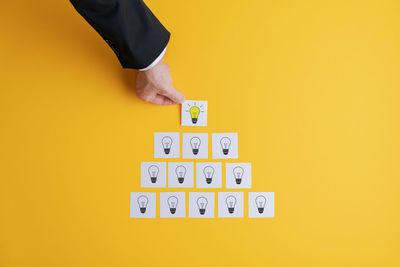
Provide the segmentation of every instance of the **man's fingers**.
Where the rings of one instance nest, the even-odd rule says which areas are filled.
[[[161,62],[152,68],[146,71],[142,72],[138,72],[136,82],[136,90],[138,97],[148,102],[160,105],[179,104],[183,103],[185,101],[185,97],[182,92],[175,89],[172,84],[172,79],[170,73],[170,67]]]
[[[153,102],[157,95],[154,91],[144,90],[142,91],[137,93],[137,96],[141,99],[147,102],[149,102],[153,103]]]
[[[160,95],[156,95],[152,101],[150,101],[151,103],[159,105],[171,105],[176,104],[175,102],[164,96]]]
[[[167,97],[151,92],[140,92],[142,93],[138,94],[139,98],[147,102],[159,105],[169,105],[176,104],[176,103]]]
[[[171,85],[166,91],[161,94],[163,95],[170,99],[177,104],[181,104],[185,101],[185,97],[183,93],[176,89]]]
[[[164,96],[159,96],[163,98],[163,101],[161,105],[175,105],[176,103],[170,99]]]

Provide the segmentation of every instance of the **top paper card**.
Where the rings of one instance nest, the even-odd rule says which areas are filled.
[[[184,126],[207,126],[207,107],[208,101],[188,100],[187,100],[182,104],[181,117],[181,125]]]

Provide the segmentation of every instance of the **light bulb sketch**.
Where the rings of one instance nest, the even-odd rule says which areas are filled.
[[[178,198],[174,196],[170,196],[167,200],[167,201],[170,211],[171,214],[175,214],[178,203]]]
[[[263,195],[260,195],[255,198],[255,202],[259,213],[261,214],[265,211],[264,210],[267,200]]]
[[[184,182],[185,174],[186,176],[186,171],[187,171],[185,167],[181,165],[180,165],[176,167],[175,172],[179,183],[183,183]]]
[[[147,196],[144,195],[140,195],[137,199],[137,200],[140,210],[141,213],[145,213],[146,211],[147,206],[148,204],[148,200]]]
[[[197,203],[199,211],[200,214],[203,215],[205,214],[206,209],[208,202],[207,198],[203,197],[199,197],[197,200]]]
[[[170,152],[173,141],[171,137],[169,136],[164,136],[161,141],[164,151],[165,154],[169,154]]]
[[[200,138],[196,137],[192,137],[190,140],[190,144],[192,149],[193,154],[196,155],[198,154],[201,142]]]
[[[192,106],[189,111],[191,116],[192,122],[194,124],[196,124],[198,119],[198,117],[200,113],[200,108],[196,106]]]
[[[224,155],[227,155],[229,152],[230,147],[231,143],[231,142],[230,138],[226,137],[224,137],[220,139],[220,142],[222,150]]]
[[[215,170],[212,166],[208,166],[204,167],[203,171],[206,181],[207,184],[211,184]]]
[[[225,201],[228,209],[228,211],[231,215],[233,213],[236,205],[237,200],[236,199],[233,195],[229,195],[226,199]]]
[[[156,183],[159,171],[159,170],[158,166],[154,165],[152,165],[148,168],[148,172],[152,183]]]
[[[236,166],[233,170],[233,174],[236,181],[236,184],[241,184],[242,179],[244,174],[244,169],[242,167],[238,166]]]
[[[184,110],[189,113],[193,124],[196,124],[198,122],[198,118],[200,114],[200,113],[204,112],[203,107],[203,105],[198,106],[195,101],[193,104],[193,105],[188,104],[188,109]]]

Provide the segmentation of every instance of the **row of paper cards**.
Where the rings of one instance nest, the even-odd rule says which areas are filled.
[[[212,133],[212,159],[238,159],[238,133]],[[191,159],[208,159],[208,133],[182,133],[182,158]],[[180,158],[180,132],[159,132],[154,134],[154,158]]]
[[[194,162],[168,162],[168,172],[167,170],[167,162],[141,162],[141,187],[156,187],[158,188],[167,186],[167,172],[168,174],[168,187],[177,188],[190,188],[194,187],[194,175],[196,172],[196,188],[222,188],[222,162],[196,162],[196,171],[194,171]],[[251,188],[252,184],[251,163],[226,163],[225,166],[226,184],[226,188],[236,189],[245,188]]]
[[[193,218],[215,218],[215,192],[189,192],[189,208],[188,217]],[[160,218],[182,218],[186,217],[186,192],[160,192]],[[274,192],[248,192],[248,217],[253,218],[274,217]],[[218,217],[244,217],[244,192],[218,192]],[[149,193],[131,192],[130,217],[135,218],[155,218],[157,204],[156,197],[156,193]]]

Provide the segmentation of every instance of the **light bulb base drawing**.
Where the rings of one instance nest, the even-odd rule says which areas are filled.
[[[146,207],[140,207],[140,211],[142,214],[146,212]]]
[[[221,149],[223,150],[223,154],[226,155],[229,153],[229,149]]]
[[[258,211],[261,215],[264,211],[264,208],[260,208],[259,206]]]
[[[236,184],[241,184],[242,179],[240,178],[236,178],[235,181],[236,179]]]
[[[199,209],[199,213],[202,215],[206,214],[205,213],[205,209]]]
[[[232,214],[234,213],[234,208],[229,207],[228,210],[229,213]]]
[[[178,181],[181,185],[184,181],[184,178],[182,177],[183,178],[178,178]]]
[[[170,208],[170,212],[171,214],[175,214],[176,210],[176,208]]]
[[[192,149],[193,154],[196,155],[198,154],[199,150],[200,149]]]
[[[212,178],[206,178],[206,182],[207,184],[211,184],[212,180]]]
[[[197,123],[198,119],[199,118],[192,118],[192,123],[195,124]]]
[[[164,148],[164,150],[165,154],[169,154],[170,152],[170,148]]]
[[[157,177],[151,177],[151,183],[156,183],[157,179]]]

